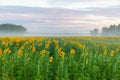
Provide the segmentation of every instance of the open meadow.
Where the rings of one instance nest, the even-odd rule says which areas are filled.
[[[70,36],[72,37],[0,37],[0,80],[119,80],[120,78],[120,37],[74,37]]]

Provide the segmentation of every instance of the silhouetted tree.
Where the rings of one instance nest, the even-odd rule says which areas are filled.
[[[95,29],[90,31],[91,35],[93,36],[97,36],[98,34],[98,29],[96,27]]]
[[[103,27],[102,30],[101,35],[103,35],[114,36],[119,35],[120,37],[120,24],[116,25],[111,25],[108,27]],[[93,35],[97,34],[98,31],[94,29],[93,31],[90,31],[91,35]]]
[[[0,27],[0,32],[18,32],[16,33],[22,32],[26,32],[27,29],[25,28],[21,25],[9,24],[1,24]]]
[[[102,29],[102,33],[100,34],[104,35],[108,35],[108,28],[107,27],[103,27]]]
[[[110,25],[109,29],[108,27],[108,32],[109,34],[107,35],[116,35],[116,25]]]
[[[117,35],[120,35],[120,24],[116,27],[116,31]]]

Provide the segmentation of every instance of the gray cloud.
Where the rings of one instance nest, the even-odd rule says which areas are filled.
[[[34,31],[41,32],[79,32],[89,32],[89,30],[97,27],[101,29],[102,27],[102,26],[120,22],[120,17],[119,12],[120,14],[120,8],[118,6],[110,8],[106,7],[107,8],[90,8],[86,9],[74,10],[59,8],[48,8],[30,7],[12,6],[1,6],[0,9],[0,23],[10,23],[21,24],[25,26],[28,30],[29,31],[36,32]]]

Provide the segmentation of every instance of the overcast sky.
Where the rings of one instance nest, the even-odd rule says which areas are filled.
[[[75,33],[79,32],[86,33],[90,31],[90,30],[94,28],[98,28],[100,29],[104,26],[106,26],[112,24],[116,24],[120,23],[120,0],[30,0],[0,0],[0,23],[12,23],[24,25],[28,30],[30,32],[41,32],[39,31],[48,32],[71,32]]]

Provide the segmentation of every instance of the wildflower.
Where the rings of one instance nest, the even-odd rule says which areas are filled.
[[[2,53],[2,49],[0,49],[0,56]]]
[[[35,52],[36,50],[36,48],[34,46],[32,49],[32,52]]]
[[[19,46],[19,43],[16,43],[16,46]]]
[[[11,50],[8,48],[7,47],[4,51],[4,53],[11,53]]]
[[[30,59],[32,58],[28,58],[28,61],[32,60]]]
[[[21,55],[22,51],[20,48],[18,51],[18,54],[17,54],[19,58],[22,54]]]
[[[88,52],[86,52],[85,55],[86,57],[88,54]]]
[[[41,42],[40,44],[39,42],[38,46],[42,46]]]
[[[28,53],[24,53],[24,56],[28,56]]]
[[[41,50],[40,53],[42,55],[46,53],[46,50]]]
[[[4,61],[5,60],[3,56],[2,61]]]
[[[8,45],[8,41],[2,41],[2,45],[7,47]]]
[[[64,58],[65,54],[66,53],[62,51],[59,53],[60,55],[61,56]]]
[[[119,47],[118,48],[117,46],[116,51],[119,51]]]
[[[88,59],[86,59],[86,64],[88,64]]]
[[[57,45],[59,43],[58,40],[54,40],[54,44]]]
[[[6,50],[5,48],[4,53],[7,53],[7,49]]]
[[[62,48],[59,48],[58,51],[59,54],[62,50]]]
[[[111,57],[114,56],[114,52],[115,51],[111,50],[110,55]]]
[[[7,43],[3,40],[2,43],[3,46]]]
[[[30,49],[34,48],[32,47],[34,46],[30,45]]]
[[[85,54],[84,51],[81,55],[82,56],[86,55]]]
[[[49,60],[51,64],[52,60],[53,62],[53,57],[51,56]]]
[[[81,49],[85,49],[85,45],[80,43],[77,43],[77,46],[81,48]]]
[[[58,40],[54,40],[55,47],[58,48],[59,47],[59,43]]]
[[[21,53],[18,53],[18,57],[22,56],[21,55]]]
[[[66,43],[64,43],[64,46],[66,46]]]
[[[104,53],[104,55],[107,55],[107,50],[105,50]]]
[[[71,54],[75,54],[76,51],[73,49],[71,49],[70,52]]]
[[[49,48],[49,44],[47,44],[46,43],[45,48]]]
[[[51,41],[49,39],[45,46],[45,48],[49,48],[50,43]]]

